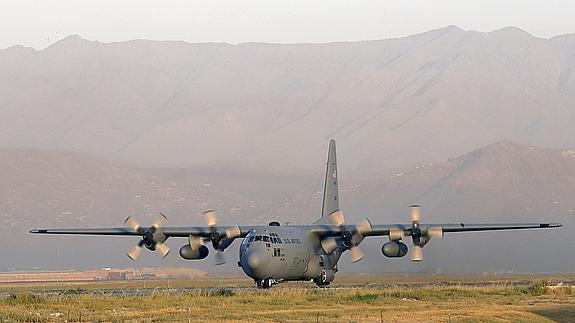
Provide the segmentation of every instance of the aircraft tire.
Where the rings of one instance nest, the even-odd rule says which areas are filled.
[[[267,289],[271,287],[272,285],[272,281],[269,279],[261,279],[256,281],[257,287],[261,289]]]
[[[321,288],[325,288],[329,287],[330,283],[331,282],[322,283],[324,282],[316,281],[316,285]]]

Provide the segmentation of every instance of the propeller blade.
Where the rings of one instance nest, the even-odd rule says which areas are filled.
[[[164,214],[160,214],[160,215],[152,225],[150,228],[142,228],[138,222],[131,216],[126,219],[125,222],[130,228],[144,236],[145,237],[141,240],[133,247],[130,250],[127,254],[131,259],[136,260],[140,256],[143,246],[146,245],[146,247],[150,249],[149,245],[155,247],[151,250],[157,250],[164,258],[168,254],[170,249],[160,241],[156,241],[157,237],[154,237],[154,233],[164,224],[167,219]],[[163,242],[168,237],[163,236]]]
[[[197,249],[198,248],[202,245],[202,239],[199,237],[190,235],[188,239],[188,242],[190,246]]]
[[[240,237],[241,233],[241,231],[238,225],[236,225],[226,230],[225,233],[227,238],[235,238]]]
[[[356,246],[350,248],[351,254],[351,258],[354,263],[362,259],[363,259],[364,255],[362,251]]]
[[[420,220],[420,206],[418,205],[412,205],[411,208],[411,218],[412,222],[419,222]]]
[[[405,232],[403,229],[393,227],[395,228],[390,228],[389,233],[389,238],[391,241],[395,241],[403,239]]]
[[[360,234],[364,235],[372,230],[372,226],[370,222],[367,218],[364,218],[360,223],[356,225],[356,229]]]
[[[338,226],[342,226],[343,225],[345,221],[343,211],[342,213],[341,209],[330,214],[330,221],[334,224]]]
[[[139,242],[139,244],[137,244],[133,247],[131,249],[127,254],[127,256],[133,260],[137,260],[140,255],[142,250],[142,247]]]
[[[215,211],[213,210],[207,210],[209,211],[205,211],[203,214],[209,227],[215,227],[217,223],[217,216]]]
[[[139,231],[140,225],[133,217],[129,216],[130,217],[126,218],[125,223],[126,224],[132,229],[137,232]]]
[[[160,216],[153,222],[152,227],[155,227],[153,228],[157,229],[162,226],[166,222],[167,218],[164,214],[160,213]]]
[[[410,257],[411,261],[417,262],[423,260],[423,248],[419,246],[415,245],[411,247],[410,253]]]
[[[215,254],[215,265],[222,265],[226,263],[226,260],[223,251],[219,250],[217,250]]]
[[[155,246],[155,250],[163,257],[166,257],[170,250],[166,245],[158,241]]]
[[[431,227],[427,229],[427,235],[430,237],[434,237],[443,238],[443,231],[442,227]]]
[[[335,239],[322,239],[321,242],[322,249],[328,254],[332,253],[337,247],[337,243]]]

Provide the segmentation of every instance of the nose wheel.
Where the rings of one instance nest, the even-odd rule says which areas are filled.
[[[267,289],[271,287],[272,285],[272,280],[270,279],[258,279],[260,280],[256,280],[257,287],[261,289]]]

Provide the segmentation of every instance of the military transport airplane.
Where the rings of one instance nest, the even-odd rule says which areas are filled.
[[[159,253],[164,257],[170,252],[164,241],[171,237],[180,237],[187,238],[187,243],[180,248],[179,253],[182,258],[188,260],[197,260],[207,258],[210,249],[203,243],[210,242],[215,250],[216,265],[225,263],[223,251],[232,244],[236,238],[242,238],[240,247],[238,264],[247,275],[254,280],[259,288],[268,288],[281,281],[312,280],[319,286],[329,285],[338,269],[338,261],[343,253],[349,249],[353,263],[362,260],[363,254],[358,247],[365,237],[388,236],[389,240],[381,248],[383,255],[392,258],[404,257],[408,252],[408,247],[403,241],[410,238],[412,242],[410,257],[413,262],[423,260],[422,248],[433,238],[442,238],[445,233],[477,231],[506,230],[541,228],[555,228],[563,226],[557,223],[479,224],[420,224],[420,210],[418,205],[411,206],[411,224],[372,224],[366,219],[357,224],[351,225],[345,224],[343,213],[339,208],[338,183],[335,140],[330,140],[321,217],[310,225],[282,225],[278,222],[271,222],[267,225],[245,226],[217,226],[215,210],[203,212],[208,226],[172,227],[163,227],[166,218],[163,214],[149,227],[140,226],[134,218],[128,217],[125,222],[128,227],[110,228],[49,229],[32,229],[30,233],[41,234],[116,235],[131,236],[140,236],[141,240],[126,254],[131,258],[137,259],[143,247]]]

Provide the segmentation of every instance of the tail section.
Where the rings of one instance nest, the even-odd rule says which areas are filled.
[[[335,140],[331,139],[329,146],[328,157],[326,171],[323,196],[323,200],[321,217],[314,222],[317,224],[326,224],[330,223],[329,215],[339,210],[338,182],[337,171],[336,149]]]

